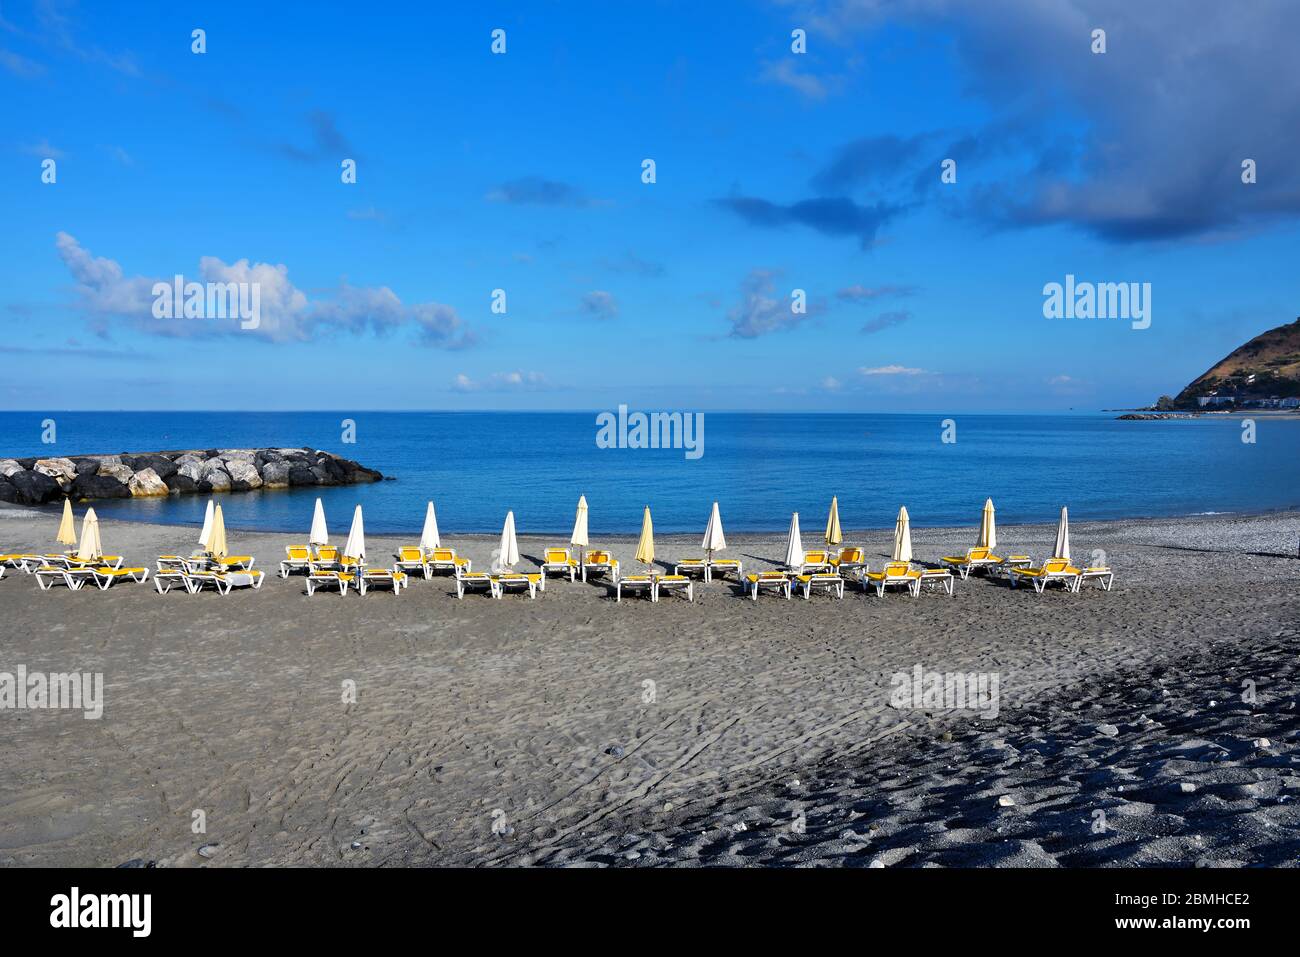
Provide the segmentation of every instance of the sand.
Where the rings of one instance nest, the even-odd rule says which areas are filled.
[[[1300,857],[1297,691],[1300,614],[1297,513],[1071,525],[1076,557],[1101,548],[1118,575],[1113,589],[1042,595],[973,576],[949,596],[847,593],[845,599],[747,600],[729,583],[698,588],[697,601],[614,601],[600,585],[551,581],[543,597],[457,598],[448,578],[416,582],[403,595],[305,595],[302,577],[270,578],[259,592],[156,595],[151,585],[39,592],[32,578],[10,569],[0,581],[0,671],[103,672],[106,710],[99,721],[68,711],[0,711],[0,865],[116,865],[132,860],[169,867],[268,865],[975,865],[1294,864]],[[890,706],[891,675],[916,667],[998,675],[999,713]],[[103,521],[104,546],[137,562],[192,548],[194,529]],[[55,517],[0,508],[0,550],[51,550]],[[780,560],[784,535],[731,536],[729,554],[758,570]],[[973,530],[913,529],[918,560],[965,550]],[[1001,527],[1005,549],[1041,557],[1051,548],[1055,526]],[[231,544],[271,572],[289,536],[231,533]],[[889,548],[889,531],[846,532],[878,568]],[[495,537],[447,537],[485,567]],[[658,540],[662,559],[697,553],[695,536]],[[635,536],[599,539],[630,566]],[[521,536],[522,565],[532,564],[547,541]],[[397,539],[371,537],[371,560],[391,555]],[[344,703],[344,682],[356,682],[356,703]],[[1243,680],[1254,681],[1255,701],[1243,702]]]

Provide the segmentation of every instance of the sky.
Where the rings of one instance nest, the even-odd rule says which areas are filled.
[[[0,322],[0,409],[575,409],[863,411],[1088,411],[1144,405],[1178,390],[1248,338],[1299,316],[1300,87],[1292,81],[1300,5],[1290,2],[1139,4],[1118,0],[867,0],[423,5],[402,11],[345,4],[131,4],[0,1]],[[1045,318],[1044,287],[1073,274],[1080,282],[1150,284],[1150,328],[1122,319]],[[261,301],[257,329],[227,318],[157,318],[155,283],[256,282]],[[1255,183],[1242,182],[1244,160],[1254,160]]]

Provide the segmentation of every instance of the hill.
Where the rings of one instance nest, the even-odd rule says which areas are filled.
[[[1194,408],[1228,406],[1270,407],[1300,404],[1300,318],[1293,322],[1262,333],[1236,349],[1183,389],[1173,400],[1174,408]]]

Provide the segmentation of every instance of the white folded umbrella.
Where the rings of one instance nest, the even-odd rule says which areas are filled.
[[[580,547],[580,564],[584,559],[583,550],[589,544],[588,527],[588,506],[585,495],[581,495],[577,507],[574,525],[569,544]]]
[[[1067,509],[1064,505],[1061,509],[1053,555],[1057,558],[1070,559],[1069,525]]]
[[[902,562],[910,562],[912,558],[912,547],[910,531],[910,518],[905,506],[900,508],[896,522],[892,560]]]
[[[343,552],[344,557],[356,559],[363,562],[366,555],[366,547],[363,517],[361,505],[356,505],[353,519]]]
[[[792,514],[792,520],[789,531],[785,563],[788,568],[798,568],[802,566],[804,561],[804,551],[801,541],[798,512]]]
[[[427,553],[440,547],[440,538],[434,505],[431,500],[427,505],[426,514],[420,542],[420,548]]]
[[[83,519],[82,532],[79,547],[75,557],[83,561],[92,561],[103,557],[103,553],[97,516],[93,508],[89,508]]]
[[[327,545],[329,538],[323,506],[321,499],[317,497],[309,537],[309,545]]]
[[[198,541],[205,551],[209,550],[214,514],[214,502],[210,499],[207,504],[201,532]]]
[[[722,550],[727,547],[718,504],[715,500],[712,506],[712,510],[706,526],[701,548],[705,549],[711,560],[713,552]]]
[[[509,570],[520,558],[516,535],[513,511],[507,513],[501,536],[498,562],[503,570]]]

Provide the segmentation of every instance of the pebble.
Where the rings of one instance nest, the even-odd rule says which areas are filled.
[[[363,845],[358,841],[353,841],[350,846],[352,850],[360,849]]]
[[[615,757],[620,758],[626,754],[623,746],[613,745],[607,748],[605,753]]]
[[[885,868],[886,866],[881,858],[876,858],[871,861],[869,865],[870,868]]]
[[[1180,792],[1188,794],[1193,793],[1197,790],[1197,786],[1190,782],[1180,782],[1179,786]]]
[[[1009,795],[1003,795],[999,797],[997,802],[1000,807],[1010,807],[1015,806],[1015,800]]]
[[[197,849],[197,853],[202,857],[207,858],[212,858],[217,853],[217,849],[220,847],[219,843],[211,843],[202,845]]]
[[[1108,736],[1115,736],[1119,734],[1119,730],[1114,724],[1099,724],[1096,729],[1099,733]]]
[[[642,856],[640,852],[633,850],[628,850],[624,855],[625,859],[630,860],[637,860]]]
[[[1254,747],[1258,749],[1265,749],[1271,747],[1271,742],[1268,738],[1262,737],[1254,740],[1253,743]]]

